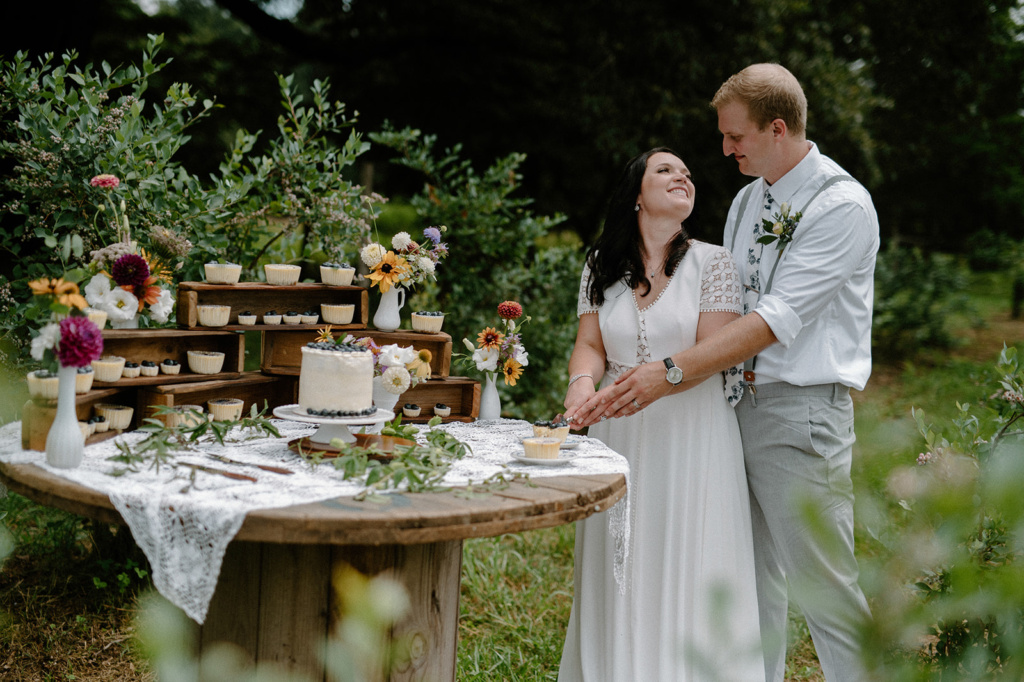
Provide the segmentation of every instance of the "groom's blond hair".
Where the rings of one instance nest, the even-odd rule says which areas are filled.
[[[747,106],[751,120],[763,131],[774,119],[782,119],[793,134],[803,136],[806,130],[807,102],[800,83],[790,71],[778,64],[762,63],[749,66],[731,77],[720,87],[710,104],[717,110],[735,101],[741,102]]]

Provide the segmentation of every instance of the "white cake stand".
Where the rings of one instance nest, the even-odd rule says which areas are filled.
[[[379,408],[372,414],[364,416],[344,417],[327,417],[310,415],[296,403],[277,407],[273,411],[274,416],[283,419],[300,422],[318,424],[319,428],[315,433],[308,437],[310,442],[323,445],[329,445],[332,439],[339,439],[347,443],[355,442],[355,436],[349,431],[349,426],[369,426],[384,423],[393,419],[396,415],[393,411]]]

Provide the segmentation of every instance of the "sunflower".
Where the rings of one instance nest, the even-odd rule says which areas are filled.
[[[404,258],[395,255],[393,251],[388,251],[370,273],[367,277],[374,284],[378,285],[382,293],[389,291],[392,286],[397,285],[402,275],[406,273],[408,267],[408,263]]]
[[[60,304],[85,310],[88,304],[84,297],[80,295],[78,285],[72,282],[67,282],[60,278],[56,279],[42,278],[28,283],[34,295],[52,295]]]
[[[477,343],[481,349],[490,350],[499,348],[504,338],[504,334],[494,328],[488,327],[478,334]]]
[[[523,372],[522,365],[514,359],[510,357],[503,366],[502,371],[504,376],[505,384],[511,386],[515,386],[516,382]]]
[[[327,342],[332,343],[334,342],[334,338],[331,332],[331,326],[327,325],[325,328],[321,329],[318,336],[316,340],[319,342]]]

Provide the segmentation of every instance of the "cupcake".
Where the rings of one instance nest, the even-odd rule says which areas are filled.
[[[241,265],[232,263],[207,263],[204,265],[207,282],[215,284],[234,284],[239,282],[241,270]]]
[[[243,325],[255,325],[257,322],[257,315],[251,312],[247,311],[238,314],[238,324]]]
[[[194,351],[190,350],[187,353],[189,367],[192,372],[199,374],[215,374],[220,372],[224,363],[225,355],[223,352],[203,351]]]
[[[180,371],[180,364],[177,360],[169,359],[164,359],[161,363],[159,368],[162,373],[170,375],[178,374]]]
[[[557,438],[533,437],[523,438],[524,453],[526,457],[533,459],[557,459],[558,457],[560,443]]]
[[[321,314],[324,321],[330,324],[350,324],[354,316],[355,304],[321,304]]]
[[[159,368],[156,363],[150,360],[145,360],[141,362],[140,369],[141,375],[149,377],[156,376],[159,374]]]
[[[94,415],[87,420],[92,423],[94,428],[94,433],[102,433],[108,431],[110,427],[109,423],[106,418],[100,415]]]
[[[222,398],[208,401],[208,407],[213,419],[219,421],[226,421],[224,420],[236,421],[241,418],[244,405],[244,401],[236,398]]]
[[[272,310],[263,315],[263,323],[269,325],[277,325],[281,324],[282,320],[282,315]]]
[[[125,358],[116,356],[104,356],[99,359],[92,361],[92,366],[95,371],[95,380],[103,382],[114,382],[121,378],[125,364]]]
[[[231,307],[223,305],[197,305],[198,320],[200,325],[210,327],[214,327],[227,325],[230,319]]]
[[[356,270],[347,263],[340,263],[328,262],[320,266],[321,281],[325,284],[336,286],[348,286],[352,283]]]
[[[97,415],[102,417],[106,420],[109,429],[120,430],[126,429],[130,424],[133,413],[133,408],[126,406],[114,404],[98,404],[93,407]]]
[[[196,426],[206,420],[205,412],[201,405],[187,404],[174,407],[174,411],[166,415],[167,423],[169,427],[181,426],[190,427]]]
[[[266,264],[264,267],[267,283],[274,285],[293,285],[297,283],[300,275],[301,269],[299,265],[277,264]]]
[[[569,433],[570,428],[567,422],[566,422],[559,417],[552,421],[537,420],[533,424],[533,432],[535,437],[546,438],[555,438],[561,443],[565,441]]]
[[[292,311],[287,311],[282,317],[284,324],[289,325],[296,325],[301,323],[302,317],[300,313]]]
[[[449,416],[451,412],[451,408],[443,403],[437,403],[434,407],[434,414],[438,416],[445,417]]]
[[[421,414],[421,409],[418,405],[410,403],[403,404],[403,412],[404,416],[409,417],[417,417]]]
[[[103,329],[106,324],[108,316],[107,312],[105,311],[89,307],[85,311],[88,318],[91,321],[101,330]]]
[[[306,311],[301,314],[301,324],[315,324],[318,322],[319,316],[316,312],[312,311]]]
[[[33,397],[49,400],[57,400],[59,392],[59,380],[57,374],[44,370],[38,370],[28,373],[27,377],[29,394]]]
[[[141,369],[138,363],[132,362],[126,362],[122,371],[122,377],[127,378],[135,378],[139,376],[141,372]]]
[[[79,421],[78,424],[84,440],[89,438],[93,434],[95,429],[94,424],[87,421]]]
[[[444,313],[437,311],[418,311],[411,314],[412,329],[416,331],[427,332],[440,332],[444,318]]]

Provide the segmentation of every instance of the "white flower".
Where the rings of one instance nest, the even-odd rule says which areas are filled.
[[[498,349],[493,347],[492,349],[478,349],[474,351],[472,358],[475,363],[478,370],[483,371],[497,371]]]
[[[783,226],[781,222],[776,222],[773,227],[773,233],[777,235],[781,235],[783,231]]]
[[[780,211],[782,216],[787,217],[789,213],[790,209],[790,204],[787,202],[783,202],[780,206]]]
[[[111,289],[111,281],[107,276],[100,274],[96,274],[85,287],[84,291],[87,302],[92,306],[96,307],[105,295],[109,293]]]
[[[360,255],[362,260],[366,266],[372,269],[382,260],[387,251],[380,244],[374,243],[370,243],[361,250]]]
[[[522,344],[514,344],[512,352],[512,356],[514,360],[524,367],[528,366],[529,363],[528,358],[528,353]]]
[[[37,361],[42,361],[46,350],[54,348],[59,340],[60,336],[60,326],[56,323],[49,323],[40,330],[40,334],[31,340],[31,357]]]
[[[434,262],[428,257],[424,256],[416,257],[416,266],[427,275],[434,275],[436,267]]]
[[[151,305],[151,315],[154,320],[160,324],[167,322],[174,303],[169,289],[163,288],[156,302]]]
[[[475,352],[476,348],[475,344],[468,338],[464,338],[463,341],[464,344],[470,352]]]
[[[383,367],[389,367],[404,366],[414,361],[417,357],[416,351],[411,347],[400,347],[396,344],[391,344],[381,348],[378,361]]]
[[[395,250],[405,250],[412,242],[410,235],[405,231],[395,234],[392,240],[392,245]]]
[[[411,376],[409,372],[404,366],[399,365],[390,367],[382,374],[382,382],[384,387],[387,392],[398,395],[405,392],[410,386],[411,380]]]
[[[131,293],[119,287],[117,287],[108,292],[99,302],[96,306],[102,310],[106,311],[110,320],[115,321],[125,321],[129,320],[138,313],[138,299]]]

